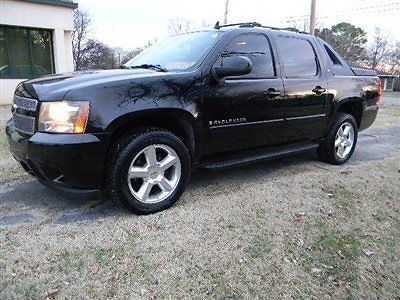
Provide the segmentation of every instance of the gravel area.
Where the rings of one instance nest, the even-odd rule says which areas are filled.
[[[400,293],[400,163],[400,105],[383,103],[375,126],[360,134],[359,145],[351,161],[343,166],[333,166],[319,162],[313,152],[274,161],[216,173],[201,171],[194,175],[188,189],[176,206],[164,212],[147,216],[136,216],[118,209],[106,199],[88,202],[83,202],[61,198],[18,170],[6,150],[4,138],[0,135],[0,299],[30,298],[83,299],[102,298],[275,298],[378,298],[395,299]],[[2,127],[9,111],[0,107]]]

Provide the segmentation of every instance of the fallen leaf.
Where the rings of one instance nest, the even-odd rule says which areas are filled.
[[[374,253],[374,251],[369,249],[367,250],[366,251],[365,249],[364,254],[369,257],[373,255]]]
[[[350,171],[342,171],[341,174],[349,174],[353,172],[349,170]]]
[[[305,216],[305,213],[303,212],[299,212],[301,213],[296,213],[294,217],[295,222],[299,222],[298,223],[302,221],[303,220],[303,216]]]
[[[319,274],[323,271],[321,269],[317,268],[312,268],[311,271],[313,273]]]
[[[343,259],[346,257],[341,253],[340,249],[338,252],[337,250],[337,254]]]
[[[296,221],[294,222],[300,223],[302,221],[302,217],[300,216],[295,216],[294,220]]]
[[[335,268],[332,266],[327,265],[323,264],[322,265],[323,267],[327,269],[330,269],[331,270]]]
[[[49,289],[46,294],[47,297],[49,297],[53,296],[59,292],[59,289],[55,288],[51,288],[53,289]]]

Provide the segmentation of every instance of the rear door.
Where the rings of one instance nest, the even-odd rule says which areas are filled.
[[[287,137],[287,142],[292,142],[313,140],[321,137],[325,128],[327,103],[328,99],[327,94],[327,82],[325,74],[322,70],[320,62],[318,58],[316,45],[312,45],[312,40],[305,36],[301,35],[290,35],[280,34],[276,36],[276,41],[282,69],[285,92],[284,108],[284,117],[286,121],[286,128],[285,133]]]
[[[283,142],[285,138],[282,130],[284,126],[282,103],[283,83],[276,70],[274,56],[268,36],[257,33],[248,33],[238,35],[231,40],[214,65],[223,65],[224,57],[235,56],[246,56],[253,62],[253,70],[251,74],[233,77],[228,77],[215,85],[209,85],[204,88],[204,105],[206,126],[208,130],[208,139],[206,145],[206,152],[211,153],[236,150],[261,146],[278,144]]]

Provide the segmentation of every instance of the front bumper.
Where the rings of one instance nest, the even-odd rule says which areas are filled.
[[[12,120],[7,122],[6,131],[11,152],[14,157],[22,166],[25,170],[36,177],[43,183],[67,196],[72,196],[75,198],[93,199],[99,196],[103,181],[104,164],[108,142],[108,135],[102,134],[98,135],[88,134],[51,134],[38,132],[31,136],[24,136],[16,131]]]

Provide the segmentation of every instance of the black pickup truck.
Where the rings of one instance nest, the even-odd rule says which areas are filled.
[[[199,168],[220,169],[255,162],[310,150],[316,150],[321,160],[334,164],[342,164],[350,158],[356,146],[358,132],[370,126],[377,116],[381,92],[380,83],[375,73],[368,70],[352,68],[325,42],[319,38],[289,29],[270,28],[254,22],[222,26],[216,25],[213,29],[172,36],[149,48],[117,70],[80,72],[53,75],[23,82],[16,88],[12,110],[13,116],[6,129],[12,154],[22,167],[48,186],[75,197],[92,198],[104,194],[119,204],[137,213],[152,213],[169,207],[180,197],[188,183],[191,172]]]

